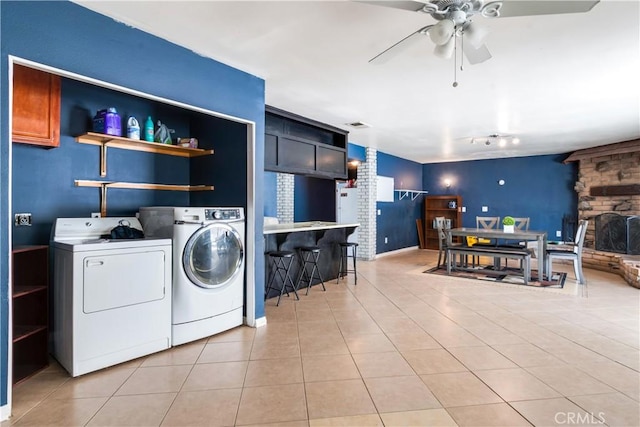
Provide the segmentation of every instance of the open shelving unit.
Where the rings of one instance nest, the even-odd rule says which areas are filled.
[[[48,246],[44,245],[14,247],[12,251],[12,291],[11,295],[13,308],[12,314],[13,320],[12,336],[13,356],[13,383],[16,384],[48,366],[49,362],[48,349],[48,261]]]
[[[206,149],[192,148],[146,141],[92,132],[88,132],[75,138],[78,143],[100,146],[100,177],[107,177],[107,147],[114,148],[183,157],[197,157],[215,154],[213,149]],[[93,187],[101,189],[100,206],[100,212],[103,217],[107,216],[107,188],[177,191],[214,191],[214,185],[194,185],[143,183],[91,180],[75,180],[74,184],[78,187]]]
[[[462,201],[462,197],[458,195],[438,195],[436,196],[426,196],[424,202],[424,213],[425,247],[428,249],[439,249],[439,238],[437,229],[433,227],[433,220],[437,217],[443,217],[450,220],[451,228],[462,227],[462,216],[461,211]],[[455,208],[449,207],[451,202],[455,202]]]

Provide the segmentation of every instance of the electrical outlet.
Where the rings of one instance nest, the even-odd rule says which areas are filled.
[[[100,212],[95,212],[91,213],[91,218],[100,218],[101,216]]]
[[[388,243],[388,239],[389,238],[385,237],[384,242],[386,245]]]
[[[32,224],[32,217],[31,213],[17,213],[19,214],[15,214],[15,225],[18,226],[31,226]]]
[[[488,212],[488,207],[486,206],[482,206],[481,211],[484,212]]]
[[[562,234],[560,230],[557,230],[556,233],[556,237],[560,238],[562,235]]]

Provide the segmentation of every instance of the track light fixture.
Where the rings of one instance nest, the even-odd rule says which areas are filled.
[[[510,144],[515,145],[519,144],[520,140],[518,137],[508,135],[493,134],[483,137],[472,137],[470,141],[471,144],[483,144],[487,146],[494,144],[496,144],[500,147],[505,147]]]

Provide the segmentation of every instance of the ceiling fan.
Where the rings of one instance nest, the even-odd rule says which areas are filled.
[[[511,0],[495,1],[473,0],[399,0],[397,1],[360,1],[364,3],[429,14],[439,22],[420,28],[371,59],[369,63],[384,63],[427,35],[435,45],[434,54],[442,58],[451,58],[457,48],[457,41],[460,41],[461,48],[469,63],[474,64],[484,62],[492,57],[483,41],[487,33],[486,29],[472,22],[472,18],[477,15],[488,18],[588,12],[597,4],[600,0]]]

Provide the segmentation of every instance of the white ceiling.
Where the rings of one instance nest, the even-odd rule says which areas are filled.
[[[589,147],[640,138],[640,2],[603,0],[587,13],[489,19],[475,16],[475,22],[491,31],[485,41],[493,56],[488,62],[465,66],[458,76],[459,87],[452,87],[454,63],[434,56],[429,38],[382,65],[371,65],[367,61],[407,35],[436,20],[426,14],[348,1],[82,1],[78,4],[266,80],[266,104],[351,131],[348,141],[421,163],[562,153]],[[519,145],[501,148],[496,145],[471,144],[469,139],[497,133],[519,136]],[[354,129],[346,124],[357,120],[372,125],[368,129]]]

